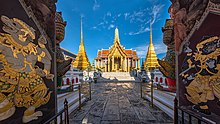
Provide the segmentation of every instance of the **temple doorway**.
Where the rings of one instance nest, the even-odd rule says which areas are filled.
[[[121,69],[122,71],[121,66],[121,57],[114,57],[114,70],[117,72],[119,72]]]

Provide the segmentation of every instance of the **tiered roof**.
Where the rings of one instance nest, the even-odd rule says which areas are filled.
[[[112,54],[112,50],[114,52],[115,49],[120,49],[118,50],[122,52],[120,53],[126,56],[126,58],[139,59],[137,55],[136,50],[128,49],[124,49],[124,48],[120,43],[119,36],[119,32],[117,27],[115,30],[115,34],[114,43],[111,47],[110,49],[106,49],[98,50],[97,58],[95,58],[99,60],[105,58],[103,59],[108,58],[109,55]]]

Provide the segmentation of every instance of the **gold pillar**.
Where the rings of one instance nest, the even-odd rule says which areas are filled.
[[[108,72],[110,72],[110,64],[111,62],[109,56],[108,58]]]
[[[120,66],[121,72],[123,69],[122,63],[123,65],[122,61],[122,57],[120,57],[121,68]]]
[[[122,66],[122,71],[124,71],[124,59],[123,57]]]
[[[112,71],[114,71],[114,64],[115,66],[114,60],[114,56],[112,56]]]
[[[97,60],[97,68],[99,68],[99,60]]]
[[[130,59],[128,57],[128,73],[130,70]]]
[[[127,58],[125,56],[124,61],[124,71],[127,72]]]
[[[102,68],[102,58],[101,60],[100,63],[101,61],[100,68]]]

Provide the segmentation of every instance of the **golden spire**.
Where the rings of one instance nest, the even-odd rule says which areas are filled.
[[[83,35],[82,22],[82,17],[81,15],[80,26],[80,37],[81,43],[84,42],[83,39]]]
[[[152,39],[152,24],[150,22],[150,46],[152,44],[153,46]]]
[[[117,43],[121,43],[119,41],[119,32],[117,27],[116,26],[115,32],[115,36],[114,43],[119,42]]]
[[[153,44],[152,35],[152,25],[150,22],[150,41],[149,45],[148,50],[144,64],[144,67],[146,67],[150,70],[152,70],[157,67],[159,66],[157,59],[156,53],[155,53]]]
[[[82,22],[82,18],[81,16],[80,27],[80,44],[78,53],[76,58],[74,62],[73,63],[73,67],[75,68],[79,68],[77,69],[83,70],[87,69],[88,65],[89,67],[90,65],[86,52],[84,44],[83,33]]]

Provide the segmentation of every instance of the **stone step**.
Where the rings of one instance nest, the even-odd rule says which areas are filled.
[[[135,81],[135,79],[133,76],[132,78],[129,72],[103,72],[102,74],[102,78],[99,79],[99,81],[107,81],[111,80],[126,81]]]

